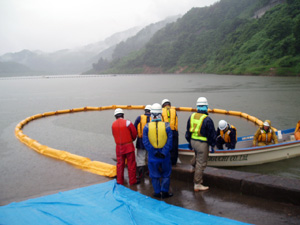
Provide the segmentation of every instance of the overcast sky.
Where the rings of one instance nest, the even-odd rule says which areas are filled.
[[[178,15],[183,15],[193,7],[202,7],[211,5],[220,0],[0,0],[0,55],[9,52],[17,52],[24,49],[35,50],[41,50],[47,52],[51,52],[63,49],[75,48],[103,40],[113,34],[137,26],[142,26],[162,20],[169,16]]]

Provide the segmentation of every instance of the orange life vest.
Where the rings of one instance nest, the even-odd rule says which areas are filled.
[[[300,121],[299,121],[296,126],[296,128],[294,134],[296,140],[300,140]]]
[[[145,115],[141,115],[140,118],[140,122],[137,126],[138,130],[138,137],[141,138],[142,138],[143,134],[143,130],[146,124],[147,124],[147,120],[149,116]]]
[[[224,134],[224,131],[222,130],[220,130],[220,136],[224,139],[225,143],[229,143],[231,142],[230,135],[231,129],[234,129],[236,132],[236,128],[232,125],[230,125],[230,129],[228,129]],[[236,141],[237,139],[237,134],[236,136]]]
[[[112,130],[115,141],[116,144],[121,145],[128,144],[133,142],[131,134],[129,129],[127,126],[127,120],[123,119],[118,119],[113,123],[112,128]]]
[[[272,139],[272,133],[273,131],[270,127],[268,132],[267,132],[263,129],[261,129],[261,132],[258,138],[258,141],[261,142],[270,143]]]
[[[171,130],[178,130],[178,117],[177,117],[175,108],[165,107],[166,108],[162,108],[162,121],[165,122],[169,122]]]

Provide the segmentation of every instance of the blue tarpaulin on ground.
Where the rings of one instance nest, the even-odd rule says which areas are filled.
[[[74,225],[81,224],[85,225],[94,224],[111,224],[115,225],[120,224],[156,224],[217,224],[245,224],[237,221],[198,212],[167,204],[165,202],[154,199],[131,190],[121,185],[116,184],[116,179],[108,182],[46,196],[28,200],[17,203],[13,203],[0,207],[0,224],[7,225],[23,224],[33,225],[37,224],[50,225]]]

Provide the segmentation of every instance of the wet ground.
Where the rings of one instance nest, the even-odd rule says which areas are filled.
[[[209,191],[199,192],[193,192],[193,184],[182,181],[171,179],[171,185],[170,190],[174,195],[173,197],[161,200],[167,203],[188,209],[236,220],[247,223],[269,225],[291,224],[300,225],[300,206],[278,202],[252,196],[243,195],[239,193],[232,192],[210,186]],[[132,190],[137,191],[145,195],[152,197],[153,189],[149,178],[147,176],[141,183],[135,186],[131,186],[124,184]]]
[[[258,197],[241,194],[240,192],[227,191],[221,188],[217,188],[211,185],[209,191],[199,192],[193,192],[193,182],[182,181],[177,179],[171,178],[171,183],[170,190],[174,195],[173,197],[165,199],[158,199],[169,204],[200,212],[223,217],[247,223],[260,225],[279,225],[283,224],[296,225],[300,225],[300,205],[289,204]],[[40,194],[30,195],[22,185],[19,188],[21,192],[19,196],[7,196],[5,201],[1,202],[5,205],[13,201],[17,202],[46,195],[53,194],[60,192],[104,182],[111,180],[111,178],[104,177],[78,170],[74,170],[82,173],[76,180],[72,175],[69,179],[66,173],[62,175],[66,183],[68,183],[68,188],[60,186],[52,186],[46,191],[40,192]],[[152,198],[153,190],[149,177],[142,179],[140,184],[131,186],[129,186],[128,181],[127,171],[125,171],[125,186],[133,190],[148,196]],[[82,176],[91,181],[89,182],[82,180]],[[94,179],[89,178],[89,176],[94,177]],[[26,191],[22,195],[22,190]],[[72,182],[77,180],[79,182]]]

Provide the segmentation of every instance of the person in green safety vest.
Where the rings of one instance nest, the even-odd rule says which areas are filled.
[[[191,115],[187,122],[187,128],[185,136],[186,139],[189,143],[190,147],[195,151],[195,155],[192,161],[192,165],[195,167],[194,180],[194,191],[203,191],[209,189],[209,187],[203,185],[203,173],[207,165],[208,156],[209,152],[209,146],[212,146],[212,152],[216,144],[216,133],[213,120],[208,116],[208,103],[206,97],[200,97],[197,101],[197,112]]]

